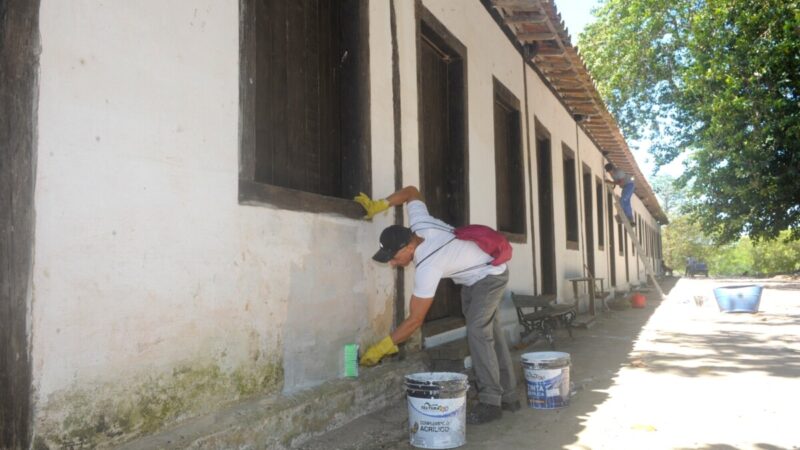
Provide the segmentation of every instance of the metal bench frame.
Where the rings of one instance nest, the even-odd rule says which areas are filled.
[[[512,293],[511,296],[516,310],[519,322],[525,328],[520,334],[523,339],[530,334],[536,332],[536,338],[544,337],[550,345],[551,349],[555,349],[555,340],[553,334],[554,329],[560,324],[566,328],[570,337],[573,338],[571,325],[577,314],[576,304],[556,304],[556,295],[541,295],[537,296]]]

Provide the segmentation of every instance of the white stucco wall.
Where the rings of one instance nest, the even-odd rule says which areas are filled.
[[[35,262],[32,340],[37,427],[45,430],[64,418],[80,397],[94,408],[107,399],[131,400],[147,388],[143,383],[178,389],[170,384],[186,372],[201,378],[184,393],[191,398],[202,385],[224,402],[257,390],[296,390],[341,376],[341,347],[348,342],[373,343],[392,324],[393,275],[370,261],[380,229],[365,222],[341,217],[239,205],[237,198],[239,171],[239,8],[238,1],[106,2],[88,1],[42,2]],[[375,76],[372,103],[377,123],[391,123],[391,89],[383,93],[392,76]],[[391,156],[373,158],[375,189],[390,188]],[[371,131],[376,148],[391,148],[393,128],[377,126]],[[388,37],[373,31],[377,55],[388,52]]]
[[[100,376],[111,366],[131,367],[131,355],[168,363],[176,357],[192,358],[198,349],[197,339],[236,314],[208,315],[218,307],[241,301],[233,271],[214,268],[233,267],[248,256],[241,247],[235,177],[237,170],[237,38],[235,5],[134,3],[107,5],[90,2],[43,2],[41,12],[42,45],[39,114],[40,133],[36,205],[37,209],[34,332],[35,377],[41,398],[73,381]],[[283,315],[273,304],[260,303],[256,316]],[[281,336],[262,336],[265,346],[275,346]]]
[[[370,221],[238,204],[239,158],[239,3],[233,0],[107,2],[76,0],[41,2],[41,40],[32,351],[37,430],[57,432],[65,417],[86,415],[86,427],[97,411],[136,415],[122,404],[175,389],[192,401],[181,408],[196,412],[253,392],[293,392],[340,376],[343,343],[371,344],[388,333],[393,323],[394,273],[371,260],[381,230],[394,221],[391,211]],[[582,252],[566,250],[561,142],[567,144],[596,175],[602,176],[602,156],[581,131],[576,145],[574,120],[532,70],[523,71],[523,60],[479,1],[426,0],[422,3],[467,47],[470,222],[496,225],[492,77],[496,77],[520,100],[522,117],[527,117],[523,76],[528,79],[528,123],[523,124],[524,168],[528,174],[529,142],[535,146],[534,119],[538,119],[551,133],[559,300],[571,300],[571,288],[562,280],[582,273]],[[394,191],[394,126],[390,2],[369,2],[371,163],[374,197]],[[394,2],[398,41],[403,185],[419,184],[419,155],[416,54],[417,24],[414,1]],[[533,200],[534,228],[538,231],[538,202],[535,179],[532,199],[525,179],[527,242],[515,245],[508,291],[533,292],[533,243],[542,248],[528,221]],[[507,298],[500,317],[511,332],[517,320]],[[618,286],[625,284],[624,261],[616,257]],[[607,270],[605,253],[596,252],[598,272]],[[634,198],[634,210],[651,220],[643,204]],[[414,271],[408,270],[405,292],[410,294]],[[636,259],[630,256],[632,282],[636,276]],[[530,170],[537,172],[535,153]]]

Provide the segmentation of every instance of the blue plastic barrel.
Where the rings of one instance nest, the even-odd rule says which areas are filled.
[[[737,286],[728,286],[718,287],[713,289],[715,297],[721,312],[736,312],[753,313],[758,312],[763,286],[759,285],[739,285]]]

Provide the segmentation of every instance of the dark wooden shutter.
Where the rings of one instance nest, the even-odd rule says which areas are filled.
[[[604,249],[605,245],[604,212],[604,206],[603,201],[604,197],[603,192],[603,186],[602,182],[598,178],[596,182],[597,215],[598,241],[598,248]]]
[[[557,286],[555,236],[553,195],[554,189],[552,169],[551,140],[542,134],[537,123],[536,136],[537,167],[538,181],[539,211],[540,249],[540,268],[542,275],[541,294],[557,294]]]
[[[341,196],[341,170],[340,77],[340,16],[332,0],[298,0],[289,2],[272,0],[257,2],[258,49],[257,64],[259,83],[256,89],[256,181],[310,192],[334,196]]]
[[[494,124],[495,148],[495,165],[497,216],[497,228],[502,231],[518,234],[525,234],[524,175],[522,164],[520,121],[520,112],[511,103],[515,101],[510,92],[495,79]]]
[[[563,174],[565,202],[566,237],[569,248],[577,249],[577,245],[579,237],[578,210],[576,178],[576,163],[572,151],[564,147],[563,152]],[[577,244],[572,248],[570,243]]]
[[[466,77],[465,48],[430,14],[422,8],[421,15],[418,54],[419,107],[421,186],[429,211],[432,215],[454,226],[464,225],[468,219],[467,183],[466,100]],[[461,318],[460,289],[447,279],[440,282],[433,304],[426,317],[428,323],[444,318]]]

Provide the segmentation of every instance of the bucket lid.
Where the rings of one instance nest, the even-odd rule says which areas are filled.
[[[446,390],[459,389],[465,389],[468,385],[468,377],[464,374],[452,372],[423,372],[406,375],[405,378],[406,386],[412,387],[416,389],[442,389]]]
[[[422,372],[406,375],[405,380],[417,383],[430,384],[441,382],[454,381],[467,381],[467,375],[454,372]]]
[[[522,354],[521,357],[523,363],[532,363],[553,362],[557,362],[562,361],[569,362],[570,358],[570,354],[565,352],[560,352],[551,351],[547,352],[534,352]]]

